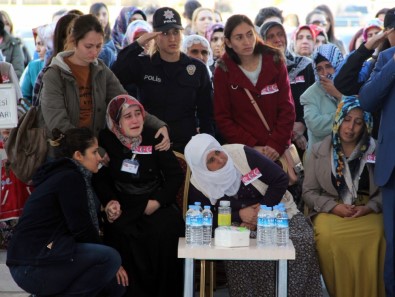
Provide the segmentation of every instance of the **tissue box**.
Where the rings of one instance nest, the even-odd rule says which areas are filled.
[[[244,227],[226,226],[220,226],[215,229],[215,234],[214,238],[215,246],[230,247],[238,247],[249,246],[250,230]]]

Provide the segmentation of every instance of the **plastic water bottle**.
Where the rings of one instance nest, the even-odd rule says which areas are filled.
[[[201,202],[194,202],[194,205],[198,206],[200,212],[204,211],[203,210],[201,206]]]
[[[271,208],[266,206],[267,205],[260,205],[260,210],[258,214],[257,231],[257,242],[258,246],[269,246],[273,244],[273,236],[274,222],[274,218],[272,214]]]
[[[205,205],[202,213],[203,221],[203,245],[211,245],[212,237],[212,229],[213,219],[213,215],[210,209],[210,207],[209,205]]]
[[[289,221],[288,216],[285,210],[285,208],[280,206],[279,211],[276,218],[276,240],[277,246],[286,246],[288,242],[289,236]]]
[[[221,200],[220,202],[220,206],[218,208],[218,226],[230,226],[231,224],[231,212],[230,201]]]
[[[191,242],[190,244],[194,246],[199,245],[203,245],[203,218],[202,214],[199,209],[197,205],[193,205],[193,209],[192,214],[190,218],[190,230]]]
[[[276,245],[277,243],[277,217],[278,217],[280,212],[279,207],[279,205],[276,205],[274,206],[273,207],[272,213],[273,217],[273,222],[274,226],[272,232],[273,232],[272,237],[273,244]]]
[[[191,227],[191,217],[193,210],[193,205],[189,205],[188,211],[186,212],[185,223],[185,234],[186,244],[189,245],[191,244],[191,235],[190,231]]]

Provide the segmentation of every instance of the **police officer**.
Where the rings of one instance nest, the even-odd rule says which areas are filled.
[[[123,85],[136,84],[139,90],[139,99],[148,111],[168,124],[173,145],[173,149],[183,153],[186,144],[198,131],[214,135],[214,128],[212,95],[212,87],[206,66],[200,61],[189,57],[181,52],[182,29],[181,18],[177,11],[168,7],[163,7],[156,10],[153,16],[153,26],[154,32],[144,34],[133,43],[122,50],[112,68],[113,71]],[[149,55],[140,55],[144,50],[144,46],[151,41]]]

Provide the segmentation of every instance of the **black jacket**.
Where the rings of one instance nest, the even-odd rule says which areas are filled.
[[[147,111],[167,123],[170,129],[170,136],[173,143],[180,147],[182,151],[187,142],[197,133],[197,127],[200,127],[200,132],[214,135],[214,128],[212,94],[212,87],[208,73],[207,67],[200,61],[189,57],[182,53],[179,61],[172,63],[168,63],[161,59],[158,52],[151,57],[147,55],[139,55],[143,50],[136,41],[122,50],[118,55],[116,62],[113,64],[112,69],[124,87],[134,83],[139,88],[139,99]]]
[[[60,160],[47,163],[40,167],[33,179],[35,189],[27,201],[10,243],[7,254],[7,265],[35,265],[39,266],[57,262],[66,262],[72,258],[75,242],[100,243],[99,233],[93,224],[89,211],[86,185],[82,175],[74,163],[67,159]]]
[[[360,89],[366,80],[362,81],[359,81],[359,75],[365,62],[371,57],[375,50],[368,50],[363,43],[361,44],[358,49],[353,52],[347,57],[342,66],[336,75],[334,79],[334,84],[337,89],[344,95],[357,95]],[[371,68],[367,71],[371,71],[373,67],[370,67]],[[370,73],[365,76],[369,77]]]
[[[92,180],[98,197],[104,206],[111,200],[117,200],[121,203],[122,215],[112,224],[120,226],[130,226],[130,223],[137,222],[144,214],[145,209],[149,199],[157,200],[160,204],[162,208],[170,207],[176,203],[176,196],[183,180],[184,175],[176,157],[172,151],[155,151],[154,146],[160,141],[154,138],[155,132],[147,127],[144,127],[141,146],[153,146],[152,154],[143,155],[139,154],[134,157],[139,163],[138,175],[121,171],[123,160],[132,158],[133,153],[122,144],[110,130],[106,129],[101,132],[99,136],[99,145],[104,148],[110,157],[110,162],[109,167],[102,167]]]

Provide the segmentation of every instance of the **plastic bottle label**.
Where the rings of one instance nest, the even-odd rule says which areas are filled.
[[[202,226],[203,221],[201,217],[193,217],[189,220],[191,220],[191,223],[189,223],[193,226]]]
[[[231,224],[231,214],[218,214],[218,225],[221,226],[230,226]]]
[[[212,224],[212,218],[210,217],[204,217],[203,220],[203,225],[204,225],[208,226],[207,225],[211,226]]]
[[[277,219],[277,227],[280,228],[287,228],[289,227],[288,223],[288,219]]]

